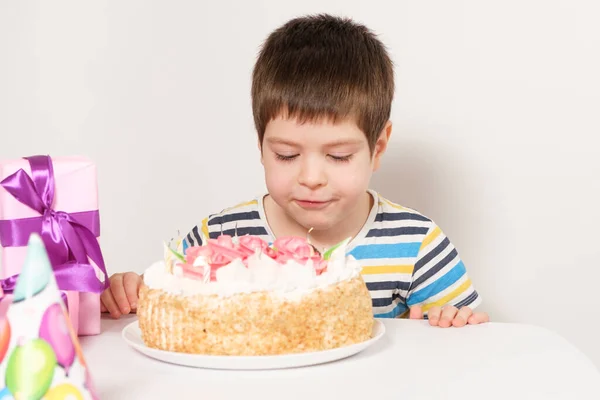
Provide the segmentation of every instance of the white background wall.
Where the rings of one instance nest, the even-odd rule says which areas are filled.
[[[252,122],[249,93],[251,69],[259,46],[268,33],[289,18],[306,13],[331,12],[353,17],[374,29],[390,49],[397,68],[397,94],[393,112],[394,136],[382,170],[373,178],[373,186],[389,198],[433,217],[456,244],[493,320],[540,324],[564,335],[600,365],[600,303],[595,292],[600,281],[600,160],[599,151],[600,119],[600,7],[596,1],[361,1],[306,0],[302,2],[258,1],[101,1],[4,1],[0,3],[0,159],[37,154],[66,155],[85,154],[98,163],[104,253],[111,273],[128,270],[142,271],[152,261],[161,257],[161,242],[180,230],[184,233],[207,214],[262,193],[264,186]]]

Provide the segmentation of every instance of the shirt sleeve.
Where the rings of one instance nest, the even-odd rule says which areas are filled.
[[[481,303],[481,298],[475,289],[468,275],[465,267],[455,247],[436,224],[432,224],[420,247],[416,262],[413,269],[412,280],[406,301],[408,308],[419,304],[426,315],[431,307],[450,305],[460,308],[464,306],[475,308]]]
[[[200,246],[207,242],[208,234],[208,225],[207,227],[208,218],[205,218],[201,224],[197,225],[183,238],[182,242],[182,246],[181,253],[185,254],[187,248],[194,246]]]

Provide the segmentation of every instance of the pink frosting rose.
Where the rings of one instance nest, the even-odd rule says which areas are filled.
[[[305,239],[298,237],[283,237],[275,240],[273,245],[279,255],[284,256],[289,256],[295,259],[299,259],[304,258],[311,257],[315,255],[315,251],[313,247]]]
[[[327,262],[305,239],[298,237],[285,237],[277,239],[273,244],[273,248],[269,247],[268,243],[258,237],[246,235],[238,238],[238,243],[234,243],[232,237],[228,235],[222,235],[215,239],[209,239],[205,245],[188,248],[185,256],[186,262],[181,264],[185,276],[195,279],[203,279],[203,268],[193,266],[196,259],[202,255],[211,268],[211,281],[216,280],[216,270],[239,258],[247,267],[247,258],[252,255],[258,250],[281,264],[285,264],[288,260],[294,260],[301,264],[305,264],[311,259],[318,276],[327,269]]]
[[[191,279],[198,280],[204,280],[204,271],[202,267],[195,267],[191,264],[187,263],[180,263],[176,264],[182,268],[183,276]]]
[[[276,239],[273,245],[276,251],[275,260],[279,263],[283,264],[290,260],[294,260],[301,264],[306,264],[308,260],[312,260],[317,275],[319,275],[325,271],[327,266],[327,261],[322,259],[322,257],[306,239],[298,237],[285,237]]]
[[[208,243],[202,246],[196,246],[188,248],[186,252],[186,262],[182,267],[184,274],[190,277],[203,278],[202,268],[197,267],[193,267],[195,260],[200,256],[204,257],[211,268],[211,281],[216,280],[216,271],[220,268],[228,264],[232,261],[238,258],[245,260],[248,254],[235,246],[230,236],[226,235],[222,235],[216,239],[209,239]]]
[[[245,235],[238,238],[238,249],[247,253],[249,256],[255,253],[256,250],[261,250],[264,254],[269,248],[268,243],[256,236]]]

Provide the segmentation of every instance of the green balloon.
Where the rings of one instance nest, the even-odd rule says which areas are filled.
[[[57,361],[56,356],[51,346],[44,339],[33,339],[22,345],[15,347],[9,358],[6,371],[6,386],[15,397],[19,393],[20,399],[29,400],[39,400],[48,390],[52,382]]]

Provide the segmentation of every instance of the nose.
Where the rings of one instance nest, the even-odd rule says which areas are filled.
[[[310,189],[315,189],[327,185],[327,175],[322,164],[317,160],[313,158],[307,157],[302,163],[298,178],[298,183]]]

